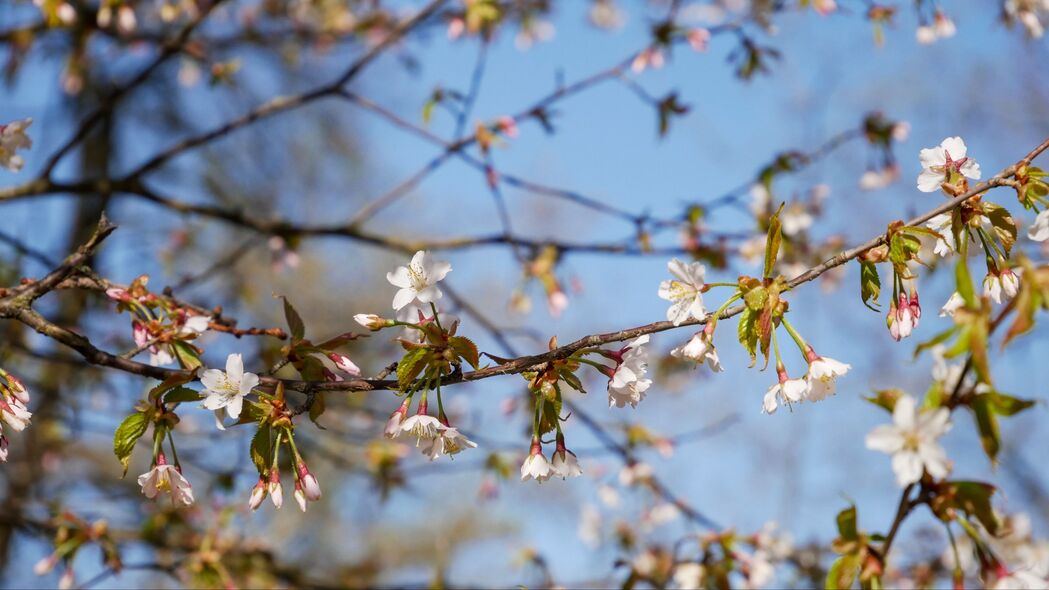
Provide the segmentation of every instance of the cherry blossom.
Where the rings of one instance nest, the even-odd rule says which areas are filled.
[[[227,356],[226,370],[209,369],[204,372],[200,379],[205,388],[205,398],[202,403],[203,407],[215,411],[217,416],[220,416],[219,410],[225,408],[227,413],[231,418],[236,419],[240,416],[243,404],[243,398],[253,390],[259,383],[259,377],[255,374],[244,371],[242,355],[235,353]]]
[[[789,379],[784,367],[777,366],[778,382],[771,386],[766,393],[763,400],[763,412],[771,415],[777,410],[780,401],[786,404],[801,402],[806,396],[810,387],[809,382],[804,378]]]
[[[651,379],[646,379],[648,350],[643,347],[649,340],[649,335],[642,335],[633,341],[619,353],[622,359],[615,370],[608,383],[609,407],[616,407],[621,408],[627,405],[634,407],[645,397],[645,393],[652,383]]]
[[[987,274],[982,283],[984,296],[991,298],[994,302],[1000,304],[1002,300],[1003,293],[1008,297],[1015,297],[1019,289],[1019,278],[1009,269],[1004,269],[996,273],[992,271]]]
[[[545,481],[551,477],[553,471],[549,462],[543,454],[539,440],[534,438],[532,442],[529,455],[522,464],[520,471],[522,480],[530,478],[540,482]]]
[[[714,345],[711,337],[706,328],[693,335],[687,343],[671,350],[671,355],[677,358],[686,359],[702,364],[706,362],[712,371],[719,372],[723,371]]]
[[[917,179],[917,189],[923,192],[934,192],[940,189],[941,184],[950,180],[950,172],[957,172],[968,178],[976,180],[980,179],[981,175],[979,164],[971,158],[966,157],[967,148],[963,140],[959,137],[950,137],[943,140],[938,147],[922,149],[919,158],[923,169]]]
[[[878,426],[866,436],[866,447],[892,455],[892,465],[898,486],[903,487],[920,481],[924,469],[937,480],[946,477],[950,470],[950,463],[937,440],[951,428],[949,409],[943,408],[922,412],[914,398],[904,394],[896,402],[893,412],[893,424]]]
[[[422,452],[432,461],[442,456],[452,456],[459,453],[468,448],[476,448],[478,445],[459,432],[456,428],[442,425],[436,437],[429,439],[422,448]]]
[[[0,124],[0,166],[14,172],[20,171],[24,164],[24,159],[16,153],[19,149],[30,149],[33,143],[25,131],[32,123],[32,118],[22,119],[5,124]]]
[[[430,441],[437,437],[442,427],[441,422],[436,418],[425,414],[425,405],[420,405],[419,413],[404,420],[401,426],[401,431],[417,439],[416,444],[417,448],[424,441]]]
[[[444,295],[435,285],[440,281],[452,270],[450,263],[433,259],[429,253],[424,251],[417,251],[407,266],[401,266],[387,274],[387,279],[390,283],[399,288],[393,299],[393,309],[399,310],[416,301],[423,303],[434,303]]]
[[[1039,213],[1036,217],[1034,222],[1028,230],[1028,237],[1032,240],[1040,242],[1043,242],[1049,239],[1049,208]]]
[[[807,399],[811,401],[819,401],[834,393],[836,388],[835,379],[844,375],[851,369],[851,365],[840,362],[834,359],[817,355],[810,347],[806,352],[809,368],[805,378],[810,383]]]
[[[942,317],[953,317],[956,311],[964,306],[965,302],[961,295],[957,291],[952,294],[941,308],[939,316]]]
[[[691,317],[697,320],[704,320],[707,314],[702,301],[702,294],[706,286],[704,280],[705,268],[700,262],[686,263],[674,258],[667,265],[668,269],[675,279],[662,281],[659,287],[658,297],[673,302],[667,312],[667,320],[672,322],[676,326],[681,324]]]
[[[174,465],[166,464],[163,453],[157,457],[157,462],[151,470],[139,476],[137,481],[145,497],[151,500],[162,494],[168,494],[173,506],[181,504],[187,506],[193,504],[194,498],[191,485]]]

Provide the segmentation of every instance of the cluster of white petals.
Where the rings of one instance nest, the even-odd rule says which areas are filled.
[[[914,398],[904,394],[896,401],[893,413],[893,424],[878,426],[867,435],[865,444],[868,448],[892,455],[892,466],[898,485],[902,487],[918,482],[924,471],[937,480],[948,476],[951,465],[938,441],[951,427],[949,409],[939,408],[922,412]]]
[[[642,335],[631,342],[621,353],[622,359],[608,383],[607,389],[609,398],[609,407],[616,407],[621,408],[627,406],[636,407],[639,402],[644,399],[647,390],[653,382],[645,377],[647,370],[648,351],[644,347],[649,341],[649,335]]]
[[[399,310],[416,301],[426,304],[438,301],[444,295],[436,285],[452,270],[450,262],[436,260],[426,251],[417,251],[407,266],[401,266],[387,274],[387,279],[390,283],[399,288],[393,299],[392,306],[394,310]]]
[[[20,171],[24,164],[24,160],[21,155],[17,154],[18,150],[31,148],[32,142],[26,133],[26,129],[32,124],[32,119],[23,119],[0,125],[0,166],[14,172]]]
[[[943,140],[938,147],[922,149],[919,155],[922,170],[917,179],[917,189],[923,192],[934,192],[940,189],[941,185],[949,179],[951,171],[955,171],[971,179],[978,180],[981,176],[980,166],[975,160],[966,157],[967,148],[963,140],[959,137],[950,137]]]
[[[668,262],[668,269],[675,278],[661,282],[658,292],[659,297],[672,302],[667,312],[667,320],[678,326],[690,318],[697,320],[703,320],[707,314],[702,298],[702,294],[705,284],[705,267],[699,262],[686,263],[675,258]]]

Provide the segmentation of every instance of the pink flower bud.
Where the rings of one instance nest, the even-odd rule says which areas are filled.
[[[330,360],[335,363],[336,367],[343,372],[353,376],[361,376],[361,371],[347,356],[337,353],[329,353],[328,356]]]
[[[305,492],[306,498],[310,501],[319,501],[322,495],[318,480],[312,473],[307,473],[305,476],[301,477],[302,487]]]
[[[69,590],[75,586],[75,582],[74,571],[72,567],[67,566],[59,580],[58,586],[59,590]]]
[[[283,503],[283,493],[278,470],[275,468],[270,471],[268,486],[268,492],[273,503],[276,508],[280,509]]]
[[[42,576],[52,571],[58,562],[58,557],[53,554],[42,559],[35,564],[33,569],[33,573],[38,576]]]
[[[248,505],[251,510],[257,510],[261,505],[267,494],[267,482],[261,475],[256,485],[253,489],[250,496]]]
[[[303,489],[299,481],[295,481],[295,490],[293,496],[303,513],[307,511],[307,500],[304,494]]]
[[[127,302],[131,301],[131,297],[127,290],[122,288],[117,288],[113,287],[115,288],[110,288],[105,291],[106,295],[112,299],[119,302]]]
[[[13,395],[23,404],[28,404],[30,400],[28,392],[23,383],[18,378],[11,374],[6,374],[6,379],[8,382],[9,387]]]

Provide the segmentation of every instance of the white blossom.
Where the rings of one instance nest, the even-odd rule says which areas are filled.
[[[814,221],[813,217],[800,203],[792,203],[789,207],[785,208],[780,217],[782,234],[792,237],[810,228]]]
[[[551,466],[552,475],[559,476],[563,479],[570,477],[577,477],[583,474],[577,459],[576,455],[567,449],[555,451],[552,459]]]
[[[1043,242],[1049,239],[1049,208],[1039,213],[1036,217],[1034,222],[1028,230],[1028,236],[1031,240]]]
[[[424,414],[417,414],[404,420],[401,425],[401,431],[417,438],[417,447],[424,441],[430,441],[437,437],[442,426],[440,422],[437,418]]]
[[[176,468],[173,464],[157,464],[150,471],[139,476],[137,481],[145,497],[152,500],[161,494],[168,494],[173,505],[190,505],[194,502],[194,498],[191,485]]]
[[[15,152],[20,149],[29,149],[33,145],[31,140],[24,131],[32,124],[32,119],[28,119],[14,121],[0,126],[0,166],[14,172],[20,171],[24,164],[24,159]]]
[[[608,383],[609,407],[617,407],[621,408],[627,405],[634,407],[645,397],[645,393],[653,381],[644,377],[647,371],[647,359],[648,353],[644,346],[649,340],[649,335],[642,335],[630,343],[622,353],[622,359]]]
[[[706,362],[712,371],[719,372],[723,371],[716,350],[710,337],[704,329],[693,335],[687,343],[672,350],[670,354],[676,358],[687,359],[701,364]]]
[[[540,482],[545,481],[551,477],[552,473],[552,469],[550,464],[540,450],[539,452],[531,452],[523,463],[520,470],[522,480],[530,478],[534,479]]]
[[[806,396],[810,387],[809,382],[803,378],[789,379],[783,378],[769,388],[763,399],[763,413],[772,414],[777,410],[780,401],[787,404],[792,403],[797,403],[803,400]]]
[[[259,383],[259,377],[252,373],[244,371],[242,355],[234,353],[227,357],[226,368],[225,372],[218,369],[209,369],[204,372],[200,379],[205,388],[205,398],[202,403],[203,407],[215,411],[225,408],[229,416],[234,419],[238,418],[242,410],[244,396],[250,393]]]
[[[949,179],[949,175],[952,170],[957,171],[966,177],[977,180],[981,177],[980,166],[972,159],[966,157],[967,148],[963,140],[959,137],[950,137],[943,140],[938,147],[922,149],[919,156],[920,162],[923,170],[918,177],[917,182],[918,191],[927,192],[934,192],[940,189],[941,184]]]
[[[902,395],[896,402],[893,414],[893,424],[878,426],[866,436],[866,447],[892,455],[892,466],[899,486],[904,487],[920,480],[924,470],[937,480],[947,476],[950,470],[950,463],[937,440],[951,428],[949,409],[943,408],[921,412],[915,399],[908,395]]]
[[[673,580],[676,587],[681,590],[699,590],[704,588],[705,569],[703,565],[694,562],[680,563],[674,570]]]
[[[667,320],[679,325],[691,317],[697,320],[703,320],[707,314],[702,301],[702,291],[705,285],[704,279],[705,267],[699,262],[686,263],[674,258],[668,264],[668,271],[677,278],[661,282],[658,292],[658,297],[673,302],[667,312]]]
[[[433,259],[429,253],[424,251],[418,251],[407,266],[400,266],[392,272],[387,274],[387,280],[399,289],[395,295],[392,303],[393,309],[398,310],[415,301],[423,303],[434,303],[444,295],[435,285],[440,281],[452,270],[450,263]]]
[[[962,296],[956,291],[951,294],[951,295],[942,307],[939,316],[942,317],[953,317],[956,311],[964,306],[965,302]]]
[[[807,399],[811,401],[819,401],[834,393],[836,388],[835,381],[837,377],[845,375],[851,369],[851,365],[843,363],[831,358],[817,356],[810,361],[806,379],[809,383]]]
[[[1019,570],[1011,572],[1007,575],[1003,576],[996,581],[992,587],[993,590],[1042,590],[1049,589],[1049,581],[1032,572],[1028,571]]]
[[[468,448],[476,448],[477,444],[470,440],[453,427],[442,426],[437,436],[427,441],[422,448],[422,452],[432,461],[442,456],[451,456],[459,453]]]

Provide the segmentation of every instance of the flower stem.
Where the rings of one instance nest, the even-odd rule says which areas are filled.
[[[439,320],[439,316],[437,308],[434,302],[430,302],[430,306],[433,314],[434,321],[439,329],[443,332],[444,330]]]
[[[810,347],[785,317],[782,317],[781,323],[795,342],[804,356],[807,356],[807,352]]]

